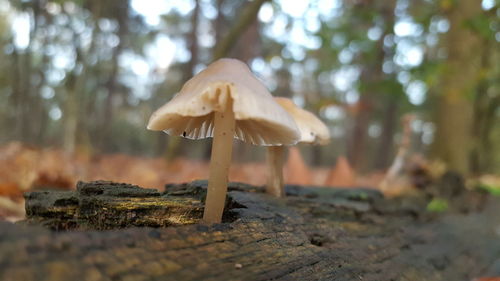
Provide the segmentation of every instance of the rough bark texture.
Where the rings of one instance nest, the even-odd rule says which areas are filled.
[[[206,190],[206,181],[199,181],[182,185],[169,185],[165,193],[124,185],[104,182],[80,183],[77,191],[64,193],[44,192],[31,193],[27,195],[28,224],[0,223],[0,280],[288,280],[470,280],[476,276],[500,274],[500,246],[498,234],[500,206],[497,199],[474,193],[463,194],[459,178],[448,175],[438,191],[440,196],[450,195],[458,205],[452,207],[448,214],[437,215],[424,212],[426,201],[424,197],[416,196],[398,200],[386,200],[377,191],[362,189],[339,189],[287,186],[287,198],[277,199],[264,194],[263,189],[242,184],[230,184],[225,223],[208,226],[197,224],[159,228],[142,227],[122,228],[133,225],[140,225],[144,218],[158,216],[157,224],[170,225],[169,219],[181,216],[193,218],[179,224],[188,223],[201,218],[201,212],[197,211]],[[81,230],[54,232],[39,226],[27,226],[36,222],[61,228],[63,221],[74,221],[70,228]],[[104,231],[84,230],[91,228],[103,229],[118,228]],[[109,216],[115,216],[117,220],[105,220]]]
[[[96,182],[88,183],[78,182],[76,192],[68,191],[48,191],[25,193],[28,224],[39,223],[55,230],[62,230],[77,229],[81,230],[90,229],[104,230],[109,229],[136,226],[163,227],[196,223],[203,212],[203,205],[199,199],[192,197],[172,197],[162,196],[157,190],[141,188],[133,185],[108,182]]]

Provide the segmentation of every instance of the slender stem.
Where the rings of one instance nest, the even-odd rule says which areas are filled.
[[[215,112],[214,121],[214,131],[210,165],[209,170],[208,191],[206,199],[203,220],[206,223],[220,223],[221,221],[224,208],[227,190],[228,175],[231,159],[235,125],[234,113],[232,107],[232,99],[228,96],[228,101],[225,109],[221,112]]]
[[[267,160],[269,172],[268,175],[268,183],[266,187],[267,193],[272,195],[276,197],[285,197],[283,171],[285,146],[268,146]]]

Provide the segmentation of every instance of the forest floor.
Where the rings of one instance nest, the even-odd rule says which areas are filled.
[[[165,192],[108,182],[79,183],[77,191],[36,191],[26,195],[27,221],[16,223],[0,222],[0,280],[248,280],[470,280],[483,276],[500,276],[500,198],[483,193],[455,189],[457,178],[450,173],[436,187],[441,197],[447,196],[449,205],[440,212],[431,212],[429,208],[430,194],[419,192],[399,198],[387,199],[378,191],[371,189],[342,189],[296,186],[286,186],[287,197],[282,199],[273,198],[263,193],[262,188],[244,184],[232,183],[229,188],[228,202],[223,223],[207,226],[198,223],[201,218],[206,181],[168,185]]]
[[[73,190],[78,180],[93,181],[103,179],[118,182],[124,182],[138,185],[145,188],[153,188],[163,191],[165,183],[179,183],[208,178],[208,162],[204,161],[182,158],[177,158],[169,160],[159,157],[153,158],[120,154],[103,154],[93,155],[81,152],[73,154],[66,153],[61,149],[30,146],[16,141],[0,146],[0,202],[0,219],[14,221],[25,218],[23,192],[48,188],[66,190]],[[339,171],[338,166],[324,167],[308,167],[302,158],[299,151],[295,149],[290,149],[290,154],[284,169],[284,175],[287,183],[292,184],[328,186],[371,186],[376,187],[383,177],[383,173],[374,173],[364,177],[355,176],[353,171],[344,165]],[[263,185],[266,181],[267,168],[265,162],[232,163],[228,176],[231,181],[243,182],[255,185]]]

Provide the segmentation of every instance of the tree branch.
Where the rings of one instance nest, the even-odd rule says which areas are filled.
[[[216,60],[221,58],[228,54],[232,49],[234,47],[240,36],[250,25],[256,18],[259,11],[262,5],[271,0],[253,0],[243,12],[241,16],[224,38],[218,43],[214,51],[213,57],[215,61]]]

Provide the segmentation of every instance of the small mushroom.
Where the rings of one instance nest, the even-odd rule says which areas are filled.
[[[220,59],[212,64],[189,80],[175,96],[170,101],[154,112],[150,118],[147,128],[151,130],[162,130],[168,134],[194,139],[213,137],[212,150],[209,172],[208,190],[203,218],[204,223],[217,223],[221,222],[227,190],[228,174],[231,158],[233,137],[257,145],[288,145],[295,144],[300,138],[299,131],[292,117],[280,106],[275,102],[267,89],[252,73],[246,64],[234,59]]]
[[[299,142],[302,143],[323,145],[328,143],[330,138],[329,131],[326,125],[312,113],[301,108],[294,104],[293,101],[287,98],[280,97],[276,97],[275,101],[283,107],[294,119],[300,131],[301,137]],[[266,188],[267,193],[277,197],[285,197],[283,174],[283,169],[285,149],[283,146],[268,146],[267,160],[269,172],[268,177],[268,182]]]

